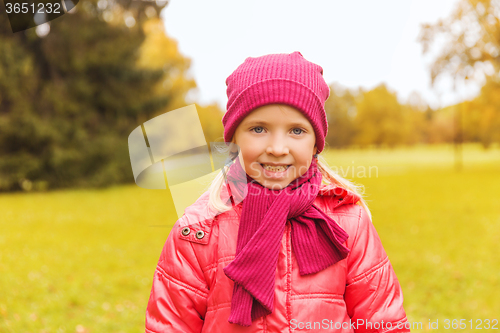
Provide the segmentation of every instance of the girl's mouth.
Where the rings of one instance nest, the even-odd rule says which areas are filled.
[[[275,166],[264,164],[260,164],[263,169],[264,174],[266,177],[273,178],[284,178],[286,175],[291,165]]]

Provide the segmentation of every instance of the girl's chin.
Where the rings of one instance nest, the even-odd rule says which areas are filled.
[[[263,181],[265,182],[259,182],[262,186],[271,190],[281,190],[285,188],[288,184],[284,184],[279,182]]]

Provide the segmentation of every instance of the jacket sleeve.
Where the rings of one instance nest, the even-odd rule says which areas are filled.
[[[349,247],[351,251],[347,258],[347,281],[345,293],[345,299],[347,310],[356,333],[365,332],[410,332],[409,325],[403,306],[403,297],[401,288],[392,266],[383,247],[379,237],[365,209],[360,206],[360,214],[358,220],[358,229]]]
[[[146,312],[145,333],[152,333],[175,332],[190,333],[201,332],[203,326],[208,292],[208,287],[194,251],[192,243],[186,240],[182,240],[178,235],[180,231],[177,222],[169,235],[160,256],[154,275],[152,287]]]

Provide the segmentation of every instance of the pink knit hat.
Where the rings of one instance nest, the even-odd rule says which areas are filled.
[[[290,54],[271,54],[255,58],[251,57],[247,58],[226,80],[228,101],[227,110],[222,120],[224,128],[224,136],[225,142],[230,142],[238,125],[250,112],[259,107],[269,104],[285,104],[296,108],[306,116],[312,125],[316,136],[316,145],[319,153],[323,150],[328,127],[324,105],[330,93],[329,88],[322,75],[323,71],[322,67],[304,59],[300,52],[294,52]]]

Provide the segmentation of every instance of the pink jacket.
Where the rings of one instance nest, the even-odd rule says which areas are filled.
[[[202,222],[190,226],[190,233],[186,236],[182,234],[181,221],[198,218],[197,213],[207,204],[208,192],[186,210],[186,214],[175,224],[164,246],[156,269],[149,301],[146,312],[146,333],[180,332],[184,333],[199,332],[223,333],[286,332],[410,332],[403,304],[403,295],[397,278],[372,222],[363,208],[355,204],[343,204],[345,197],[355,195],[347,190],[342,193],[330,185],[322,187],[314,204],[335,220],[350,235],[345,245],[351,250],[347,258],[324,270],[312,275],[301,276],[291,245],[291,227],[288,220],[283,237],[276,272],[274,310],[272,314],[255,320],[250,328],[228,323],[234,282],[226,277],[222,269],[234,259],[235,254],[241,204],[237,205],[234,209]]]

